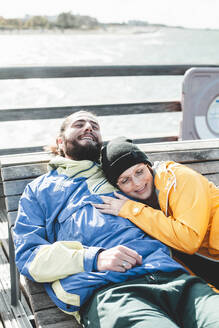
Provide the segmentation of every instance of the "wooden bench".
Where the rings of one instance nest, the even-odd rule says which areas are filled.
[[[196,170],[207,177],[211,181],[219,186],[219,138],[212,140],[207,140],[187,141],[164,143],[144,144],[139,145],[141,149],[147,153],[152,161],[167,160],[173,160],[184,164]],[[9,235],[11,235],[11,228],[14,224],[17,212],[18,204],[19,199],[27,183],[28,183],[38,176],[46,172],[48,160],[52,157],[47,153],[34,153],[30,154],[24,154],[17,156],[10,156],[0,157],[1,166],[2,186],[0,182],[1,199],[5,198],[5,203],[9,226]],[[80,327],[74,318],[64,313],[55,306],[45,292],[41,284],[26,280],[26,286],[23,286],[28,297],[34,315],[36,327],[47,328],[65,328]],[[10,255],[13,261],[13,246],[12,239],[9,238]],[[16,279],[12,277],[14,281],[16,285]],[[16,273],[12,269],[12,274]],[[15,297],[20,297],[17,293]],[[17,291],[16,287],[12,287]]]

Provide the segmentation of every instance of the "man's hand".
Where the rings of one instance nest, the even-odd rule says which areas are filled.
[[[93,204],[94,206],[100,210],[100,212],[107,214],[118,215],[119,212],[121,208],[128,199],[128,198],[116,192],[114,192],[114,195],[118,198],[115,198],[107,196],[101,196],[101,200],[102,199],[104,203],[102,204]]]
[[[101,252],[98,256],[97,263],[97,270],[100,271],[109,271],[126,272],[126,270],[130,269],[135,266],[137,265],[141,265],[142,263],[142,256],[140,255],[135,251],[125,246],[120,245],[118,246],[117,246]]]

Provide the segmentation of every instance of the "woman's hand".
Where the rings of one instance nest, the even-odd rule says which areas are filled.
[[[93,204],[94,206],[100,210],[100,212],[108,214],[117,215],[118,215],[119,212],[121,208],[128,199],[128,198],[116,192],[114,192],[114,195],[118,198],[115,198],[107,196],[101,196],[102,201],[103,199],[104,204]]]

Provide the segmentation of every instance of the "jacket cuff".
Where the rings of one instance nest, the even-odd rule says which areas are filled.
[[[118,214],[120,216],[126,218],[134,217],[139,215],[144,207],[148,206],[142,203],[138,202],[136,202],[131,200],[127,200],[129,201],[126,201],[120,210]]]
[[[90,248],[85,248],[84,257],[84,271],[88,272],[97,271],[97,259],[100,252],[104,250],[103,248],[99,247],[88,247]]]

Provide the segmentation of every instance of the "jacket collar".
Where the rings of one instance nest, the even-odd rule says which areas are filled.
[[[87,160],[78,161],[67,159],[61,156],[56,156],[49,162],[48,167],[48,171],[56,170],[58,174],[67,176],[69,178],[86,178],[87,184],[90,191],[96,194],[105,193],[111,193],[117,189],[111,185],[106,179],[100,166],[100,165],[94,162]]]
[[[100,169],[99,165],[91,161],[87,160],[77,161],[65,158],[61,156],[56,156],[50,161],[48,165],[48,171],[57,170],[58,175],[59,174],[63,174],[69,177],[78,177],[82,176],[87,178],[91,176],[100,170]]]
[[[177,163],[170,161],[162,161],[160,162],[155,162],[153,167],[154,175],[154,180],[155,188],[161,209],[164,211],[166,216],[168,216],[168,210],[169,194],[172,188],[176,189],[176,185],[177,183],[175,174],[173,169],[172,169]]]

